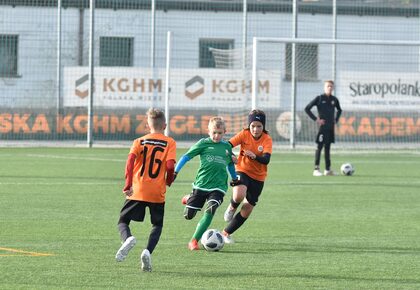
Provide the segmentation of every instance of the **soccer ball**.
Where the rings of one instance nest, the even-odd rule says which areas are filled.
[[[224,240],[222,234],[216,229],[207,229],[203,234],[201,240],[201,242],[204,248],[208,251],[218,251],[222,249],[224,245]]]
[[[354,174],[355,170],[355,169],[352,164],[348,163],[344,163],[344,165],[343,163],[340,169],[342,174],[348,176],[350,176]]]

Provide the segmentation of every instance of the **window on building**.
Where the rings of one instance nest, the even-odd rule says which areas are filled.
[[[296,45],[296,80],[303,81],[318,81],[318,44],[308,44],[300,43]],[[286,47],[286,80],[291,80],[292,60],[292,44],[287,42]]]
[[[200,39],[199,42],[199,67],[202,68],[216,68],[217,66],[214,57],[213,53],[211,52],[211,48],[220,49],[233,49],[234,47],[234,40],[232,39]],[[222,66],[226,68],[226,65]]]
[[[133,66],[133,38],[127,37],[100,37],[100,50],[99,54],[100,62],[100,66]]]
[[[0,35],[0,76],[5,77],[16,77],[18,74],[18,35]]]

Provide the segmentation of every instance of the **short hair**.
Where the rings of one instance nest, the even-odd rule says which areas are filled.
[[[147,112],[148,122],[149,126],[151,126],[155,129],[161,130],[164,128],[166,121],[165,115],[164,112],[158,109],[154,108],[149,108],[149,109]]]
[[[208,128],[209,130],[213,128],[222,129],[226,130],[225,122],[223,118],[221,117],[211,117],[209,121]]]
[[[334,81],[332,80],[325,80],[324,83],[325,85],[325,83],[329,83],[334,86]]]

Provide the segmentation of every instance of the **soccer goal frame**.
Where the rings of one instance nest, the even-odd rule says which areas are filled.
[[[332,70],[330,79],[335,80],[336,76],[336,54],[335,45],[368,45],[391,46],[410,46],[419,47],[419,61],[418,66],[420,72],[420,41],[398,41],[376,40],[344,39],[332,39],[310,38],[277,38],[257,37],[253,37],[252,48],[252,77],[251,82],[252,86],[251,93],[251,98],[252,108],[254,109],[258,107],[257,85],[259,64],[258,61],[258,55],[261,44],[267,43],[292,44],[291,75],[290,83],[291,81],[291,110],[290,147],[293,149],[296,145],[296,66],[296,44],[328,44],[333,45],[333,51],[331,56],[332,60]]]

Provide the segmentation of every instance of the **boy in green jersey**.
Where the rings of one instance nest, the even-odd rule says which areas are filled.
[[[200,165],[193,186],[193,190],[188,199],[183,202],[186,203],[184,213],[184,217],[189,220],[195,217],[196,213],[206,204],[205,212],[199,222],[188,246],[189,250],[199,250],[198,242],[209,226],[218,207],[222,204],[224,196],[228,188],[227,184],[228,178],[226,167],[231,175],[232,180],[230,184],[234,186],[239,184],[239,180],[237,176],[232,158],[232,147],[228,142],[222,139],[226,131],[224,120],[220,117],[214,117],[209,120],[208,131],[209,129],[209,137],[201,139],[188,150],[181,158],[177,164],[175,170],[175,178],[186,163],[198,155],[200,156]]]

